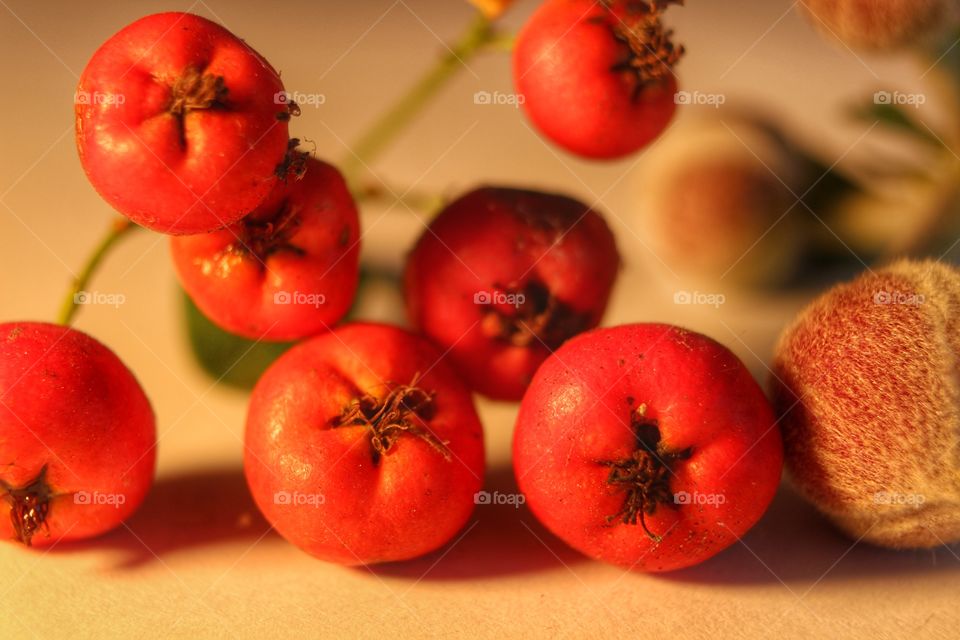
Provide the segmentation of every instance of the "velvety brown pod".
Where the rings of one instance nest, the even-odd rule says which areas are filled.
[[[753,285],[769,285],[788,280],[795,272],[807,243],[803,206],[796,203],[797,196],[807,191],[813,178],[804,163],[765,121],[732,110],[681,122],[645,156],[645,163],[638,172],[635,190],[645,241],[669,271],[689,282],[714,287],[720,282]]]
[[[835,38],[852,47],[864,49],[893,49],[920,43],[940,33],[951,24],[955,24],[958,4],[957,0],[803,0],[800,4],[809,19],[825,36]]]
[[[883,546],[898,548],[929,547],[960,541],[960,295],[960,270],[939,262],[902,261],[833,288],[807,307],[783,334],[776,348],[772,380],[773,399],[783,432],[788,472],[800,492],[849,535]]]

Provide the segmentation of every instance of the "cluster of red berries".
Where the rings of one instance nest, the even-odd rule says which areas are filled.
[[[659,324],[597,329],[621,265],[614,238],[601,213],[570,197],[489,186],[473,190],[450,204],[432,221],[409,256],[403,283],[409,318],[418,334],[382,324],[349,323],[338,326],[357,291],[360,232],[357,209],[339,171],[299,150],[287,127],[297,109],[286,100],[280,76],[258,53],[222,27],[191,14],[167,13],[142,18],[113,36],[94,54],[79,83],[82,92],[125,95],[120,104],[77,104],[77,145],[87,177],[106,201],[137,224],[172,235],[172,255],[181,284],[204,314],[227,331],[259,340],[302,340],[269,368],[251,394],[243,465],[256,504],[283,536],[319,558],[346,564],[402,560],[429,552],[449,541],[470,517],[485,474],[483,434],[470,391],[521,403],[513,456],[519,483],[534,513],[565,541],[593,556],[628,566],[660,571],[696,563],[728,545],[757,521],[771,499],[781,472],[780,440],[764,395],[735,355],[704,336]],[[0,530],[28,544],[88,537],[116,526],[140,503],[153,479],[155,436],[154,417],[139,384],[113,354],[92,339],[68,328],[23,323],[0,326],[0,478],[10,517]],[[577,154],[614,158],[642,147],[662,131],[674,111],[672,66],[680,54],[659,21],[668,1],[546,1],[516,41],[515,76],[529,115],[544,135]]]

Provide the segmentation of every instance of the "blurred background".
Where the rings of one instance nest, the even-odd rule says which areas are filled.
[[[635,632],[703,637],[787,633],[789,637],[919,635],[936,637],[957,622],[954,593],[960,562],[950,549],[899,554],[851,544],[787,490],[745,541],[699,567],[667,576],[634,575],[583,560],[538,526],[527,511],[506,505],[481,507],[464,537],[435,555],[391,568],[344,569],[315,562],[270,532],[246,494],[240,463],[247,388],[216,382],[191,348],[191,327],[162,236],[139,232],[112,253],[90,290],[122,295],[122,305],[86,305],[75,325],[106,343],[135,371],[158,413],[159,485],[128,527],[91,542],[38,553],[1,546],[0,637],[277,635],[294,630],[322,636],[514,635],[588,637]],[[363,179],[385,196],[363,205],[363,262],[371,276],[355,315],[402,322],[400,295],[391,280],[431,214],[392,197],[407,192],[453,197],[484,182],[566,192],[605,212],[625,262],[604,324],[661,320],[701,331],[732,348],[763,383],[775,340],[795,312],[830,283],[903,253],[951,259],[956,238],[953,209],[958,118],[951,38],[930,46],[931,53],[868,54],[825,41],[789,0],[690,1],[665,16],[688,52],[677,68],[686,103],[663,137],[638,155],[618,162],[587,163],[543,141],[513,104],[484,104],[476,93],[512,95],[509,53],[491,50],[472,60]],[[182,9],[216,20],[247,41],[281,71],[288,91],[321,96],[290,127],[322,159],[340,163],[369,124],[455,40],[475,11],[465,0],[332,2],[36,2],[0,0],[0,150],[0,298],[4,320],[52,320],[70,281],[115,215],[88,185],[73,142],[73,100],[77,78],[96,47],[121,27],[148,13]],[[480,401],[490,461],[489,489],[510,490],[509,444],[516,406]],[[520,0],[502,19],[503,32],[515,32],[538,3]],[[193,340],[216,346],[212,338],[193,320]]]

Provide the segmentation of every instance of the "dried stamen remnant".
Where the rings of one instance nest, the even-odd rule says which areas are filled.
[[[288,142],[288,146],[283,159],[277,166],[274,171],[274,175],[279,179],[285,182],[292,176],[296,180],[302,179],[306,173],[307,169],[307,161],[310,155],[309,153],[298,149],[301,140],[297,138],[291,138]],[[299,107],[292,103],[290,111],[293,115],[299,115]]]
[[[427,392],[417,386],[418,380],[415,376],[411,384],[395,386],[383,399],[369,394],[365,394],[353,400],[333,422],[333,427],[356,426],[366,427],[370,432],[371,453],[374,464],[378,464],[382,456],[387,455],[399,437],[405,433],[423,439],[442,455],[448,461],[451,457],[447,443],[440,440],[429,431],[426,424],[436,414],[435,392]]]
[[[181,147],[186,149],[186,131],[184,121],[186,115],[192,111],[225,107],[228,90],[223,77],[201,72],[198,68],[191,66],[186,68],[171,89],[171,96],[167,111],[176,118],[179,131],[179,136]]]
[[[31,547],[33,536],[42,528],[46,526],[46,519],[49,513],[51,493],[49,487],[46,483],[46,469],[45,465],[35,479],[21,487],[10,487],[0,479],[0,488],[4,492],[3,499],[11,503],[10,516],[16,538],[20,542]]]
[[[654,515],[659,504],[674,504],[670,483],[673,462],[686,459],[692,454],[690,448],[677,452],[668,451],[662,444],[660,432],[656,421],[645,417],[646,405],[641,405],[631,418],[631,425],[635,433],[636,447],[630,456],[614,461],[600,461],[603,466],[611,467],[606,483],[627,494],[618,512],[607,517],[608,524],[618,521],[624,524],[635,525],[639,522],[646,534],[658,543],[662,537],[651,532],[646,523],[646,516]]]
[[[532,281],[522,287],[514,286],[503,287],[495,286],[498,298],[502,295],[509,304],[498,304],[499,300],[491,300],[484,304],[486,310],[482,319],[482,329],[486,334],[515,346],[523,347],[542,345],[553,351],[569,338],[585,330],[590,325],[587,314],[578,313],[555,297],[543,284]]]
[[[665,28],[661,20],[662,13],[671,4],[683,4],[676,0],[654,0],[650,2],[636,2],[628,3],[628,15],[615,21],[611,27],[614,38],[626,46],[627,57],[613,66],[611,70],[615,72],[627,72],[635,77],[633,100],[638,100],[644,89],[649,86],[658,84],[673,73],[672,69],[684,54],[684,46],[672,43],[673,31]]]
[[[292,243],[291,239],[300,225],[300,219],[295,210],[288,202],[284,202],[280,207],[276,215],[268,219],[260,219],[250,216],[242,220],[238,240],[229,246],[230,251],[247,255],[254,255],[262,266],[270,256],[283,251],[290,252],[298,256],[304,256],[306,252]]]
[[[228,89],[225,85],[224,77],[202,72],[196,67],[191,66],[186,68],[172,88],[170,104],[167,109],[171,114],[181,117],[190,111],[224,106],[228,93]]]
[[[278,121],[287,122],[293,117],[301,115],[301,110],[299,106],[296,102],[288,102],[285,109],[277,113],[276,117]]]

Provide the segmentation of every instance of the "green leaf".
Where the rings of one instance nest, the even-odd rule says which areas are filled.
[[[186,293],[181,290],[184,314],[191,350],[197,362],[210,377],[220,383],[243,389],[251,389],[269,365],[290,347],[293,343],[257,342],[227,332],[217,326],[200,311]]]
[[[944,148],[944,144],[938,136],[928,128],[916,120],[901,106],[887,102],[877,102],[876,93],[868,102],[854,108],[852,113],[855,118],[867,122],[879,122],[884,125],[910,135],[916,139],[940,148]],[[889,91],[884,93],[891,95]]]

